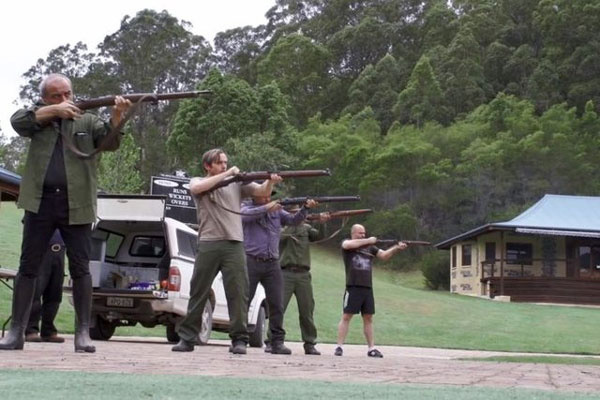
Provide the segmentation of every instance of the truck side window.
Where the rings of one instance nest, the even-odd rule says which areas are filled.
[[[176,231],[178,247],[178,254],[186,257],[195,258],[197,251],[197,235],[177,229],[179,230]]]

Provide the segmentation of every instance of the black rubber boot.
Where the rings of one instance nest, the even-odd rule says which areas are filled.
[[[11,327],[4,338],[0,342],[0,350],[22,350],[24,346],[25,336],[25,331],[28,324],[30,310],[35,290],[36,278],[29,278],[17,274],[15,280],[12,304],[12,318]]]
[[[92,283],[90,274],[73,280],[73,301],[75,312],[75,333],[74,342],[75,352],[79,352],[94,353],[96,350],[89,335],[90,320],[91,316],[92,292]]]
[[[176,345],[172,347],[172,351],[179,352],[190,352],[194,351],[194,343],[186,341],[187,340],[181,339],[180,340]]]

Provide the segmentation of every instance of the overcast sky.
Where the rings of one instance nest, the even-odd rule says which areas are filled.
[[[20,85],[25,83],[22,75],[41,58],[45,59],[51,50],[64,44],[74,44],[81,41],[88,45],[88,50],[96,52],[96,46],[107,36],[119,30],[121,19],[126,15],[134,16],[139,11],[146,8],[158,11],[167,10],[172,16],[192,23],[192,32],[203,37],[212,42],[216,33],[232,28],[249,25],[255,26],[266,23],[265,13],[275,4],[275,0],[186,0],[133,0],[83,1],[79,0],[45,1],[12,0],[3,2],[0,12],[0,128],[5,136],[11,136],[16,134],[10,125],[10,117],[20,105],[14,104],[18,99]]]

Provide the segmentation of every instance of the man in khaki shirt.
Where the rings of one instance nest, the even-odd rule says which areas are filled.
[[[239,173],[239,169],[235,166],[228,168],[228,159],[223,150],[217,148],[207,151],[202,158],[202,164],[207,176],[191,178],[190,191],[196,204],[199,229],[199,243],[193,273],[190,284],[190,297],[186,316],[177,329],[180,340],[178,344],[172,347],[173,352],[192,352],[201,328],[203,310],[208,299],[213,281],[218,272],[222,272],[230,319],[230,337],[232,342],[229,351],[235,354],[246,354],[246,349],[249,338],[247,330],[249,285],[246,271],[242,224],[240,213],[241,198],[250,196],[270,194],[274,184],[283,180],[276,174],[272,174],[270,179],[260,185],[256,183],[243,184],[237,181],[215,189],[214,186]]]

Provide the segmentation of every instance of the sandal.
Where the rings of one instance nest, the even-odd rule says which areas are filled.
[[[367,352],[368,357],[370,357],[383,358],[383,354],[378,350],[377,349],[373,349]]]

